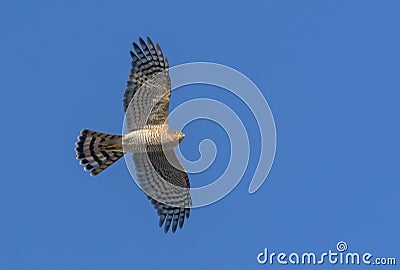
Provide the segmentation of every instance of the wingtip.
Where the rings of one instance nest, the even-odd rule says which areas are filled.
[[[165,220],[166,216],[167,215],[161,214],[160,216],[159,223],[159,227],[163,227],[162,226]]]
[[[140,52],[139,51],[141,52],[140,46],[135,42],[132,43],[132,44],[136,52]]]
[[[136,56],[132,50],[129,51],[131,58],[133,58],[133,60]]]

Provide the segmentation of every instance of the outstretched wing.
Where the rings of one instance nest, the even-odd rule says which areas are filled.
[[[142,128],[147,125],[154,125],[163,124],[167,121],[171,87],[170,78],[168,72],[168,61],[164,56],[159,45],[154,46],[153,42],[147,36],[147,43],[141,38],[139,39],[140,45],[133,43],[135,52],[130,51],[132,59],[132,66],[127,84],[127,88],[124,95],[123,102],[128,131],[131,131]]]
[[[183,167],[175,155],[173,148],[162,152],[134,153],[133,158],[136,169],[137,180],[141,188],[148,196],[160,217],[159,223],[160,227],[165,223],[164,231],[167,233],[172,223],[172,232],[176,231],[178,224],[181,229],[185,218],[189,218],[191,202],[189,190],[190,186],[188,176]]]

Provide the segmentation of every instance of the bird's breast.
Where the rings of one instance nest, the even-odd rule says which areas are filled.
[[[146,127],[142,129],[132,131],[128,133],[123,136],[123,148],[124,152],[129,152],[136,153],[145,152],[162,151],[162,148],[168,147],[174,147],[172,139],[168,134],[167,129],[163,126],[152,126]]]

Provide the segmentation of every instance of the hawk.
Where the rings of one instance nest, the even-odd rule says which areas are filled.
[[[126,123],[128,133],[121,135],[108,134],[85,129],[81,131],[75,149],[77,158],[84,167],[85,171],[90,171],[90,176],[96,176],[122,157],[128,152],[132,153],[133,160],[135,165],[137,181],[157,211],[160,227],[165,223],[164,230],[167,234],[172,224],[172,232],[175,232],[178,226],[182,228],[185,218],[189,218],[191,203],[191,199],[189,190],[190,186],[188,175],[172,150],[182,141],[185,136],[181,131],[171,130],[168,124],[168,113],[171,91],[168,60],[164,56],[159,45],[154,45],[148,36],[146,42],[141,37],[139,41],[140,45],[133,43],[134,52],[130,51],[132,60],[130,73],[123,99]]]

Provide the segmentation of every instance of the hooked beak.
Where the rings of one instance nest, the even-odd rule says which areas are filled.
[[[179,143],[185,138],[185,134],[184,133],[180,133]]]

